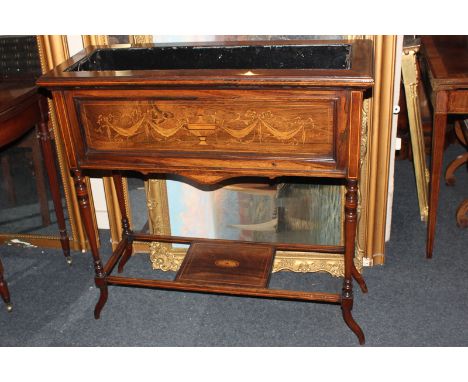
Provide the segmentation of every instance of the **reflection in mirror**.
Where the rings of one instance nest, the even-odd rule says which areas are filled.
[[[343,245],[343,188],[335,185],[298,183],[245,183],[233,184],[211,190],[202,190],[181,181],[166,180],[168,216],[152,219],[152,221],[167,221],[171,235],[193,237],[251,241],[337,245]],[[147,206],[143,178],[128,177],[128,191],[133,228],[135,232],[156,233],[157,227],[152,228],[149,223],[151,211]]]
[[[3,196],[0,200],[0,232],[10,234],[28,234],[52,236],[58,236],[59,230],[46,172],[44,165],[39,143],[34,129],[19,140],[5,148],[0,149],[0,189]],[[71,232],[66,209],[64,209],[67,227],[67,232]],[[62,194],[62,206],[66,206],[65,199],[63,195],[63,187],[59,187]]]
[[[175,181],[167,181],[167,187],[171,233],[178,236],[198,237],[263,242],[301,243],[327,245],[338,245],[342,244],[341,229],[342,204],[340,187],[323,184],[278,183],[274,184],[258,183],[246,183],[229,185],[212,191],[203,191],[183,182]]]
[[[40,145],[33,125],[29,133],[5,147],[0,148],[0,234],[26,234],[59,237],[59,230],[50,191],[48,178],[45,170]],[[0,36],[0,82],[7,82],[13,85],[17,84],[32,86],[41,73],[41,67],[36,36]],[[68,234],[71,232],[66,209],[65,199],[62,195],[62,204],[64,208]],[[59,188],[63,196],[63,187]],[[57,162],[55,168],[59,168]]]

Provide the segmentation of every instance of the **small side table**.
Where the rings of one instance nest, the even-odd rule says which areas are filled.
[[[426,258],[432,258],[433,250],[441,174],[447,119],[448,114],[468,114],[468,36],[423,36],[422,41],[423,50],[422,68],[426,78],[426,85],[431,95],[431,100],[433,107],[433,130],[432,149],[428,223],[427,229]]]
[[[22,82],[14,81],[4,81],[0,83],[0,148],[1,148],[18,139],[27,133],[36,125],[37,135],[41,148],[45,165],[49,180],[50,188],[57,218],[60,235],[60,239],[63,252],[68,264],[72,262],[70,252],[69,240],[66,229],[63,207],[61,201],[57,171],[55,164],[51,140],[52,138],[48,126],[48,106],[46,97],[39,94],[37,88],[29,81]],[[3,276],[4,271],[3,266],[0,261],[0,295],[7,305],[7,309],[11,312],[12,308],[7,284]]]

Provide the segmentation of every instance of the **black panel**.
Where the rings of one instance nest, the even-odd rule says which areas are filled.
[[[171,46],[143,48],[119,48],[99,49],[70,67],[65,71],[87,71],[150,70],[191,69],[350,69],[351,44],[331,44],[329,45],[295,45],[221,46]]]
[[[37,43],[36,36],[0,36],[0,79],[6,79],[11,78],[15,79],[26,78],[38,78],[41,74],[41,68]]]

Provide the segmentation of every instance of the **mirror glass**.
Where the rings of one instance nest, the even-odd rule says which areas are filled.
[[[45,170],[40,145],[36,135],[35,127],[31,125],[31,130],[25,135],[16,141],[0,149],[0,234],[25,234],[51,236],[59,236],[56,216],[51,196],[47,174]],[[32,86],[41,73],[41,67],[36,36],[0,36],[0,82],[8,81],[11,87],[17,82],[30,82]],[[62,196],[62,203],[65,214],[68,234],[71,236],[71,232],[62,185],[60,185]],[[59,168],[57,162],[55,168]]]

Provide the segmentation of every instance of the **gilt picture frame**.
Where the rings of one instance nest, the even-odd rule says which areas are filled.
[[[402,75],[407,105],[409,126],[413,156],[413,162],[415,173],[420,216],[422,221],[427,221],[428,214],[429,173],[426,159],[422,121],[420,110],[420,92],[423,91],[421,81],[417,55],[421,44],[415,39],[405,41],[403,49],[402,60],[401,64],[402,68]]]

